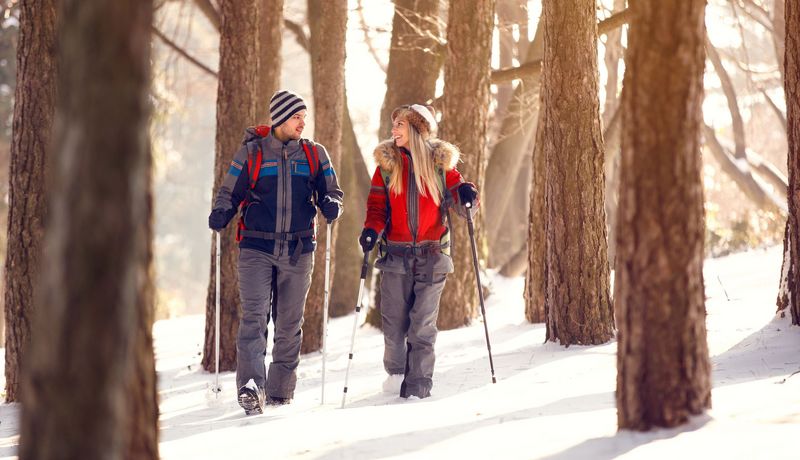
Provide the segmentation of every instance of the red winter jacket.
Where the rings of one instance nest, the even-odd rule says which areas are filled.
[[[393,140],[387,140],[378,145],[374,152],[375,161],[379,165],[372,178],[370,191],[367,202],[367,214],[365,227],[373,229],[379,234],[390,224],[386,236],[389,243],[416,244],[438,242],[446,230],[439,207],[430,196],[424,196],[417,191],[413,175],[409,170],[411,159],[409,152],[403,148],[396,147]],[[453,145],[437,139],[431,139],[435,166],[444,170],[447,188],[453,198],[455,207],[460,207],[457,187],[465,181],[455,167],[460,155],[459,150]],[[395,194],[386,188],[381,172],[381,167],[390,174],[398,167],[402,167],[403,181],[403,193]],[[390,196],[387,204],[387,190]],[[409,193],[413,195],[409,201]],[[439,193],[438,186],[435,193]],[[387,215],[391,209],[391,216]]]

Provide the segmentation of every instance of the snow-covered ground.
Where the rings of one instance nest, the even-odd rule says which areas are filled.
[[[800,458],[796,442],[800,437],[800,375],[791,375],[800,369],[800,328],[790,326],[789,317],[776,317],[774,303],[781,258],[780,247],[706,261],[706,275],[709,345],[713,363],[713,409],[680,428],[645,432],[617,432],[614,396],[616,372],[615,343],[598,346],[565,348],[544,341],[544,326],[527,324],[523,316],[522,279],[492,278],[494,294],[487,300],[487,312],[498,383],[492,385],[481,321],[467,328],[440,333],[437,345],[437,363],[433,393],[430,399],[406,401],[380,392],[383,377],[381,332],[364,325],[357,330],[346,409],[340,409],[353,315],[330,321],[325,405],[320,405],[321,353],[302,356],[296,399],[292,405],[269,409],[264,415],[245,417],[235,401],[234,374],[221,374],[223,391],[216,401],[208,389],[214,377],[199,368],[204,318],[197,316],[159,322],[154,326],[161,401],[161,456],[166,459],[303,458],[314,459],[365,458],[508,458],[609,459],[699,458],[752,459]],[[0,456],[15,456],[18,439],[18,407],[0,404]]]

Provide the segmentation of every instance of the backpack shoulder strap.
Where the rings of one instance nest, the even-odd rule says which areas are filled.
[[[316,177],[316,175],[320,168],[320,162],[319,155],[316,143],[312,141],[303,138],[300,142],[302,146],[309,164],[310,176],[312,179]]]
[[[248,153],[247,168],[249,177],[250,187],[251,190],[255,188],[259,176],[263,158],[262,149],[258,146],[256,142],[250,142],[246,145]]]

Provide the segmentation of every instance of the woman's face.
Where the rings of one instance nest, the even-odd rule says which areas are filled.
[[[407,147],[409,140],[409,132],[408,123],[404,117],[399,116],[393,121],[391,133],[395,143],[399,147]]]

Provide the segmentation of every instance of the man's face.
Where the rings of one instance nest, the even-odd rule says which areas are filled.
[[[277,128],[285,138],[297,140],[300,139],[305,126],[305,121],[307,110],[303,109],[293,115],[286,121]]]

